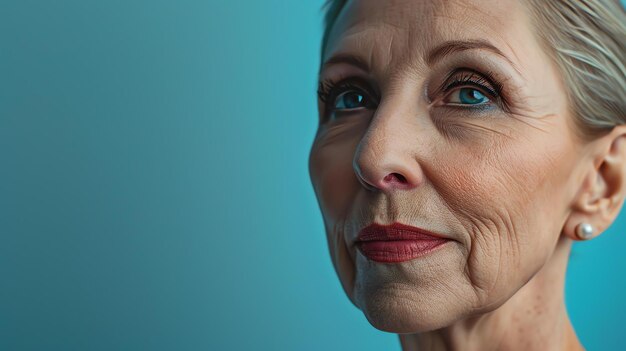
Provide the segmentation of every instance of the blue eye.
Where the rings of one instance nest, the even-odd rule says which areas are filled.
[[[335,100],[334,109],[353,109],[361,107],[367,107],[368,105],[367,97],[364,95],[355,91],[346,91],[337,96]]]
[[[487,97],[478,90],[477,89],[465,87],[466,88],[461,88],[454,91],[449,95],[449,102],[457,104],[473,105],[484,104],[490,101]]]

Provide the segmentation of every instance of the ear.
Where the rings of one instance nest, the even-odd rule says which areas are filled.
[[[571,207],[571,212],[563,228],[563,234],[574,240],[581,240],[576,233],[577,226],[581,223],[590,223],[594,229],[592,237],[599,235],[611,225],[618,215],[622,207],[626,193],[626,125],[619,125],[614,127],[612,131],[589,144],[592,161],[587,168],[584,179]]]

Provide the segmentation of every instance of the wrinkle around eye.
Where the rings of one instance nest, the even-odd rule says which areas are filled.
[[[374,113],[375,108],[362,107],[357,108],[334,111],[331,111],[327,114],[326,119],[327,123],[335,124],[342,123],[350,123],[355,120],[365,120],[369,121]]]
[[[330,145],[336,145],[339,143],[345,143],[358,142],[369,124],[369,119],[359,118],[348,118],[344,119],[332,120],[325,124],[320,126],[319,132],[316,138],[319,146],[322,147]]]

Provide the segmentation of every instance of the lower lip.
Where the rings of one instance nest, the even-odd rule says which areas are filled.
[[[429,254],[451,240],[439,239],[437,240],[405,240],[383,241],[367,241],[357,242],[357,246],[363,255],[373,261],[387,263],[397,263],[414,259]]]

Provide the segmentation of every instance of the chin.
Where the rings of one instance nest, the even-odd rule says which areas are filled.
[[[445,301],[428,301],[424,298],[420,298],[417,292],[405,292],[408,296],[402,296],[396,291],[382,291],[367,292],[356,298],[357,306],[364,314],[368,321],[374,328],[387,332],[400,334],[424,332],[439,329],[452,324],[455,320],[459,319],[462,314],[455,310],[457,306],[445,306]]]
[[[362,312],[373,327],[382,331],[400,334],[416,333],[434,330],[449,326],[470,314],[477,303],[470,284],[465,283],[463,273],[457,268],[463,264],[463,258],[454,250],[441,250],[429,259],[415,260],[400,264],[385,264],[373,263],[361,255],[357,255],[354,283],[351,288],[350,299]]]

